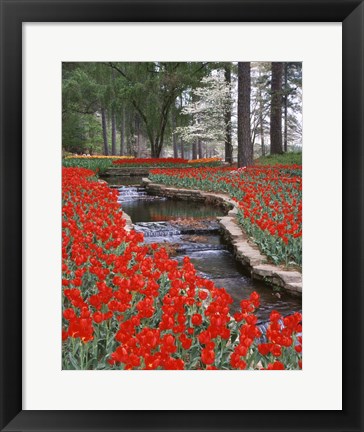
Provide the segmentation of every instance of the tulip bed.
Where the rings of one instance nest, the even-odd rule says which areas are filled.
[[[206,167],[213,166],[219,166],[223,164],[220,158],[208,158],[192,160],[189,160],[181,158],[136,158],[134,159],[118,159],[113,161],[113,165],[129,167],[174,167],[178,166],[180,168],[190,167],[191,165],[195,166],[202,166]]]
[[[117,193],[98,181],[93,171],[80,168],[63,168],[62,211],[62,301],[63,315],[62,319],[63,369],[287,369],[301,369],[302,362],[301,314],[296,313],[283,319],[278,312],[272,312],[265,340],[261,340],[261,335],[254,312],[259,306],[259,295],[253,292],[248,300],[241,300],[241,311],[233,316],[229,315],[229,306],[232,300],[224,289],[216,288],[211,281],[199,277],[187,256],[181,265],[169,257],[165,249],[157,244],[144,245],[142,234],[125,230],[125,221],[117,199]]]
[[[137,158],[126,156],[68,156],[63,159],[63,167],[75,167],[84,168],[103,173],[113,167],[129,167],[127,168],[142,167],[150,168],[157,167],[171,167],[188,168],[192,166],[197,167],[201,166],[206,167],[212,167],[221,166],[222,162],[220,158],[208,158],[192,160],[177,158]]]
[[[273,166],[256,166],[240,169],[232,169],[228,167],[212,168],[192,168],[187,170],[169,169],[158,169],[152,170],[149,178],[154,182],[174,186],[226,193],[238,203],[239,210],[238,219],[244,229],[253,239],[264,253],[276,264],[292,265],[301,266],[302,262],[302,167],[298,165],[275,165]]]
[[[73,154],[65,156],[65,159],[86,159],[90,160],[95,159],[108,159],[112,160],[121,159],[133,159],[134,157],[135,156],[130,156],[110,155],[85,155],[87,154],[81,155],[74,155]]]

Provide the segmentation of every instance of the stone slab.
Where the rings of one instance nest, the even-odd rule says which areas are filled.
[[[134,227],[134,226],[131,219],[129,215],[123,211],[123,217],[126,221],[125,230],[128,231],[132,230]]]

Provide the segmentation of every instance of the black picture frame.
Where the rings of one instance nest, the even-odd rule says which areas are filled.
[[[1,202],[0,276],[1,280],[0,301],[1,314],[0,353],[0,381],[1,395],[0,430],[8,431],[216,431],[363,431],[363,388],[364,377],[363,368],[364,310],[363,297],[363,177],[364,71],[364,5],[362,1],[353,0],[225,0],[166,1],[156,0],[126,1],[78,0],[70,1],[1,0],[1,152],[0,156]],[[342,22],[343,38],[343,342],[343,409],[339,411],[284,411],[284,398],[292,395],[276,395],[282,399],[282,411],[274,411],[132,411],[22,411],[22,136],[22,22],[142,22],[325,22]]]

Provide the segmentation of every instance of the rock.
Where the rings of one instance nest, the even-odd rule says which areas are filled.
[[[253,278],[264,280],[277,286],[279,286],[291,292],[298,293],[302,293],[302,275],[297,271],[284,270],[279,267],[269,264],[262,264],[253,267],[252,272]]]
[[[290,291],[296,291],[298,293],[302,293],[302,282],[300,283],[290,283],[288,286]]]
[[[277,267],[270,264],[261,264],[254,267],[254,274],[257,275],[264,277],[272,277],[274,272],[277,270]]]
[[[274,273],[283,280],[285,284],[300,283],[302,283],[302,274],[296,271],[289,271],[279,270]]]
[[[131,219],[129,215],[123,211],[123,217],[126,221],[125,230],[128,231],[132,230],[134,227],[134,226]]]

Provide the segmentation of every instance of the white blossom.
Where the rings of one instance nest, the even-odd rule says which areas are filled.
[[[191,125],[176,128],[176,133],[186,142],[190,143],[200,139],[204,142],[215,143],[223,142],[225,137],[225,114],[228,108],[231,103],[230,88],[229,84],[224,80],[224,74],[220,71],[215,71],[215,74],[201,80],[201,86],[192,91],[193,96],[190,103],[183,108],[182,114],[191,115]]]

